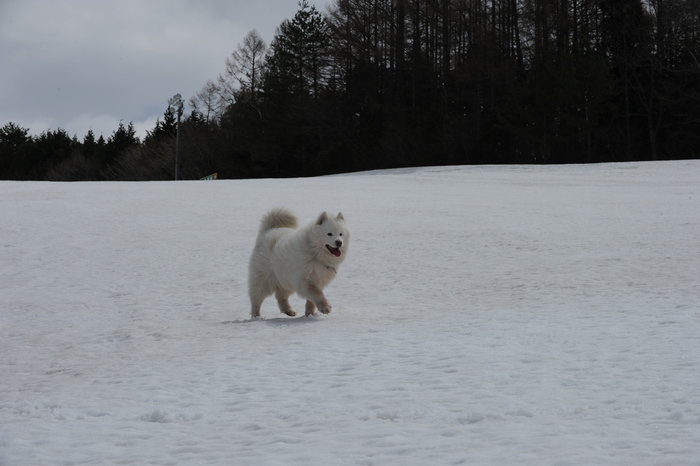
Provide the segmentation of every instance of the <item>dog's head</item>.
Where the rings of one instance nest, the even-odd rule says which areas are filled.
[[[322,250],[320,254],[328,260],[338,263],[344,259],[349,247],[351,233],[341,212],[334,218],[329,216],[326,212],[322,212],[317,219],[313,227],[314,233],[314,241]]]

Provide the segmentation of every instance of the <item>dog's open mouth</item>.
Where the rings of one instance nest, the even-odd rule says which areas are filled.
[[[326,245],[326,246],[330,253],[334,255],[336,257],[340,257],[341,255],[341,250],[338,248],[333,248],[332,246],[328,245]]]

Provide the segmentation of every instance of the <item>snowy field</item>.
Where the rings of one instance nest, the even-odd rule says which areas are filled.
[[[471,166],[372,172],[309,179],[127,183],[76,183],[0,182],[0,465],[143,464],[166,465],[386,465],[513,464],[700,465],[700,161],[572,166]],[[248,259],[262,214],[277,205],[289,206],[306,224],[321,211],[343,212],[354,234],[350,252],[337,278],[325,291],[334,309],[329,316],[291,318],[280,315],[272,298],[264,301],[263,320],[250,321],[246,288]],[[295,295],[292,304],[303,312],[303,302]]]

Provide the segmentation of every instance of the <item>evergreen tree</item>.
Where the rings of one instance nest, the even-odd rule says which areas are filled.
[[[156,124],[153,130],[147,131],[147,135],[144,140],[144,144],[156,143],[164,139],[169,139],[176,136],[177,128],[177,119],[175,111],[169,106],[164,113],[164,117],[162,121],[159,119],[156,120]]]
[[[103,135],[101,134],[97,141],[96,145],[97,151],[98,154],[102,154],[106,151],[107,145],[106,141]]]
[[[307,0],[302,0],[299,4],[300,9],[295,15],[291,21],[286,20],[281,24],[271,45],[272,52],[267,61],[265,77],[268,88],[285,87],[293,94],[318,96],[326,82],[329,69],[329,61],[330,31],[325,19],[314,6],[310,6]]]
[[[31,142],[31,137],[28,135],[29,129],[20,127],[14,123],[10,122],[0,128],[0,179],[24,179],[24,174],[29,171],[30,167],[26,166],[27,160],[24,160],[28,154],[28,147]]]
[[[124,126],[123,122],[120,121],[118,129],[114,131],[107,141],[105,147],[105,152],[106,160],[104,160],[104,165],[108,165],[128,150],[139,145],[140,143],[139,139],[136,135],[135,129],[131,121],[127,127]]]
[[[66,130],[59,128],[56,130],[48,130],[41,133],[34,141],[34,152],[38,158],[48,164],[53,163],[57,163],[67,158],[71,154],[71,149],[75,147],[73,139],[68,134]]]
[[[316,173],[320,166],[320,140],[323,115],[321,97],[326,86],[328,71],[330,32],[325,20],[315,7],[304,0],[299,3],[300,8],[291,21],[286,19],[277,30],[264,66],[261,97],[253,102],[243,94],[230,108],[223,123],[230,126],[230,133],[237,135],[243,149],[249,152],[255,171],[282,176],[297,176],[301,174]]]
[[[136,135],[135,129],[131,121],[127,127],[124,126],[123,122],[120,121],[118,129],[114,131],[107,141],[107,147],[112,150],[118,153],[132,146],[140,144],[139,138]]]
[[[643,113],[637,98],[645,89],[640,88],[639,77],[642,68],[650,64],[651,54],[651,23],[640,0],[602,0],[600,4],[602,18],[600,23],[602,40],[602,48],[619,83],[619,95],[617,104],[622,113],[621,117],[624,122],[624,135],[623,160],[631,160],[650,143],[638,147],[636,143],[643,140],[643,120],[637,121]]]
[[[86,154],[93,152],[97,144],[93,130],[89,129],[83,140],[83,148]]]

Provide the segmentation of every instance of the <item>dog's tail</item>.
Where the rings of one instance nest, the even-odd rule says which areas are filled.
[[[269,230],[277,228],[297,228],[298,224],[297,217],[290,211],[284,208],[275,208],[268,212],[263,218],[261,222],[260,229],[261,234]]]

